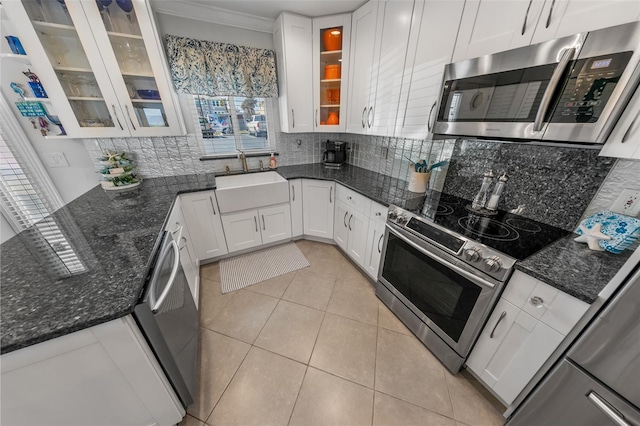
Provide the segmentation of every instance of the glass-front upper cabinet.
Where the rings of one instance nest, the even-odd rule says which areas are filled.
[[[164,54],[159,47],[156,30],[146,3],[142,0],[27,0],[5,2],[6,10],[11,19],[22,23],[20,34],[49,102],[54,106],[69,137],[164,136],[184,134],[183,125],[172,96],[170,79],[165,65]]]
[[[313,48],[314,56],[313,60],[314,92],[314,130],[321,132],[345,132],[347,87],[349,65],[348,61],[349,55],[351,15],[350,14],[332,16],[324,18],[313,19]]]

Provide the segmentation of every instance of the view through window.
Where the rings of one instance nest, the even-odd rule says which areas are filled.
[[[269,113],[271,99],[227,96],[214,97],[195,95],[194,101],[203,138],[205,155],[210,155],[234,153],[238,151],[273,150],[269,137],[269,124],[270,118]]]

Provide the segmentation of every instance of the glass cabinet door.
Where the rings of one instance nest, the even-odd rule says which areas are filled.
[[[335,17],[315,19],[313,24],[314,32],[314,51],[316,56],[314,60],[315,108],[315,130],[320,131],[337,132],[345,129],[346,107],[346,88],[348,72],[348,56],[350,33],[350,16],[346,17],[341,15]]]
[[[33,28],[56,75],[75,117],[78,126],[82,128],[108,128],[124,130],[115,120],[109,105],[98,82],[99,78],[95,75],[85,50],[81,41],[81,37],[87,37],[76,28],[73,16],[78,16],[77,12],[72,14],[64,0],[30,0],[22,2]],[[35,97],[48,97],[46,93],[47,81],[39,82],[39,78],[36,74],[26,75],[30,80],[29,85],[33,92]],[[68,122],[62,124],[68,127]]]
[[[125,86],[128,102],[123,102],[126,116],[134,131],[139,128],[162,127],[169,127],[159,88],[153,71],[149,53],[145,44],[141,27],[140,17],[136,13],[139,3],[132,0],[99,0],[83,4],[89,16],[95,16],[95,8],[100,15],[100,19],[95,25],[103,25]]]

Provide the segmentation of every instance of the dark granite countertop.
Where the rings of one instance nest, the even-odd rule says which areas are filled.
[[[141,296],[147,272],[167,217],[177,194],[215,188],[214,173],[147,179],[138,188],[128,192],[105,192],[99,185],[46,218],[48,225],[58,227],[66,240],[53,247],[45,242],[36,226],[26,230],[0,245],[0,256],[2,260],[0,311],[1,330],[0,353],[6,353],[130,314]],[[584,246],[565,238],[518,264],[518,269],[587,302],[592,302],[627,257],[591,252]],[[287,179],[303,178],[333,180],[384,205],[394,204],[404,207],[413,208],[424,199],[406,190],[407,182],[354,166],[345,166],[340,169],[327,169],[321,163],[280,167],[276,170]],[[69,273],[59,259],[70,254],[77,261],[69,267],[78,269]]]
[[[2,260],[0,310],[1,332],[0,353],[6,353],[127,315],[132,312],[143,290],[146,274],[166,219],[177,194],[215,188],[215,174],[201,174],[145,179],[140,187],[127,192],[105,192],[99,185],[46,218],[49,226],[57,226],[67,240],[54,247],[48,245],[35,226],[24,231],[0,245],[0,256]],[[385,205],[393,203],[400,204],[415,197],[416,194],[405,191],[406,182],[353,166],[347,166],[337,170],[327,169],[319,164],[280,167],[277,171],[285,178],[306,178],[334,180]],[[70,273],[59,259],[66,255],[76,261],[68,267],[76,270]]]
[[[589,304],[593,303],[602,290],[632,254],[633,250],[625,250],[620,255],[607,252],[599,252],[590,250],[586,244],[573,241],[577,234],[570,234],[524,260],[516,263],[516,269],[521,271]]]

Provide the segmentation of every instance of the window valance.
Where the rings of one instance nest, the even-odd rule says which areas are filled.
[[[278,96],[275,62],[275,52],[271,50],[254,48],[194,39],[170,35],[165,35],[165,46],[175,88],[180,93],[215,96],[272,97]]]

